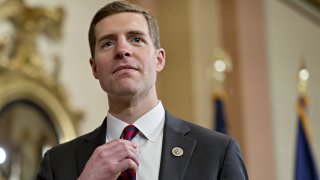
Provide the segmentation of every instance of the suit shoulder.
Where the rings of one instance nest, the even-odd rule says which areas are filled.
[[[221,133],[214,130],[208,129],[204,127],[200,126],[190,122],[183,120],[183,121],[190,129],[190,130],[189,134],[194,136],[196,137],[207,138],[222,141],[229,141],[233,138],[231,136],[224,134]]]
[[[214,145],[219,144],[219,145],[224,144],[226,145],[230,143],[233,139],[231,136],[223,134],[213,130],[209,129],[203,127],[187,121],[176,117],[172,115],[166,111],[166,126],[173,129],[174,131],[182,133],[188,137],[192,138],[198,141],[198,142],[216,144]]]
[[[95,135],[97,130],[95,130],[91,132],[83,135],[71,140],[57,145],[53,147],[47,152],[51,154],[52,155],[58,155],[58,156],[62,154],[73,153],[75,149],[81,145],[83,143],[89,138]]]

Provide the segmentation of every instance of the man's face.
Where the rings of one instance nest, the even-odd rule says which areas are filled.
[[[108,96],[122,96],[120,97],[132,96],[142,94],[155,89],[156,74],[163,69],[165,62],[165,54],[163,48],[155,49],[149,33],[147,23],[145,19],[141,14],[133,13],[120,13],[103,18],[95,27],[96,42],[95,49],[95,59],[90,59],[92,70],[95,78],[99,80],[103,90],[108,93]]]

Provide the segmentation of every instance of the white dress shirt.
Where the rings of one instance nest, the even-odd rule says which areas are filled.
[[[137,120],[132,124],[141,131],[131,140],[138,145],[138,152],[139,168],[136,174],[136,180],[157,180],[159,177],[160,164],[162,147],[163,133],[164,122],[165,114],[165,110],[160,100],[159,103],[152,109]],[[107,125],[106,142],[111,141],[120,137],[123,130],[128,124],[121,120],[115,117],[108,113],[107,116]]]

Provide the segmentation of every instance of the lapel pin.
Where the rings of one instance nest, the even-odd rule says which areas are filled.
[[[179,147],[174,147],[172,150],[172,154],[177,157],[179,157],[183,155],[183,149]]]

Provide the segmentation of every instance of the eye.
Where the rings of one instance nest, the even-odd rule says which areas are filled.
[[[135,45],[142,45],[140,44],[144,43],[143,39],[138,37],[135,37],[131,39],[131,42]]]
[[[143,41],[139,38],[133,38],[133,40],[131,41],[135,42],[139,42]]]
[[[111,41],[106,41],[101,44],[101,48],[107,48],[111,47],[114,43]]]

